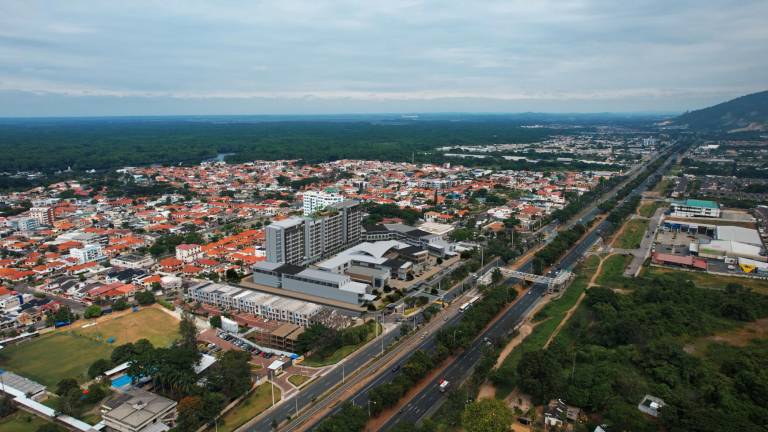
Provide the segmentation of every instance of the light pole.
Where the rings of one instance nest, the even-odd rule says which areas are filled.
[[[344,384],[345,378],[345,365],[346,364],[342,363],[342,384]]]
[[[370,419],[371,415],[371,403],[375,404],[376,402],[369,399],[368,402],[368,416]]]
[[[298,399],[300,394],[298,389],[297,388],[297,393],[295,398],[295,413],[297,419],[298,417]]]

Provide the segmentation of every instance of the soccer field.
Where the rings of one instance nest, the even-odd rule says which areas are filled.
[[[173,317],[155,308],[149,308],[114,318],[110,317],[105,320],[87,328],[62,329],[21,344],[7,347],[0,351],[0,366],[52,388],[63,378],[75,378],[79,381],[85,381],[88,368],[98,358],[108,358],[115,346],[145,338],[157,346],[166,346],[178,336],[178,321]],[[111,344],[106,341],[110,337],[116,338]]]

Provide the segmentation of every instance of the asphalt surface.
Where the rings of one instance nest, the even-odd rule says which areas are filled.
[[[470,376],[475,366],[481,359],[486,338],[495,341],[512,332],[526,315],[528,311],[538,303],[547,289],[546,285],[535,284],[497,321],[475,340],[469,348],[460,354],[456,360],[447,367],[442,375],[426,385],[422,391],[417,395],[396,415],[391,418],[381,429],[386,431],[400,423],[417,423],[428,415],[434,413],[442,404],[448,395],[437,390],[440,380],[446,379],[454,385],[463,381]],[[609,226],[610,222],[603,220],[556,263],[555,267],[561,269],[573,269],[600,236]],[[646,191],[649,185],[649,179],[646,179],[625,197],[621,197],[619,204]],[[580,218],[583,223],[591,222],[600,212],[595,206]],[[391,371],[376,379],[380,384],[392,379],[395,375]],[[361,405],[367,402],[367,393],[354,396],[353,401]],[[532,267],[532,258],[520,267],[520,271],[529,272]],[[669,158],[656,172],[658,174],[665,171],[673,158]],[[419,349],[428,349],[426,343]],[[513,279],[507,283],[517,283]],[[434,340],[428,341],[434,346]]]
[[[428,414],[434,412],[444,401],[445,394],[438,391],[437,384],[443,377],[454,383],[460,382],[467,378],[481,357],[485,339],[498,340],[512,331],[532,307],[541,300],[547,289],[546,285],[536,284],[467,349],[460,354],[456,360],[447,367],[444,374],[432,382],[381,429],[386,430],[400,422],[418,422]],[[324,393],[342,383],[343,376],[363,367],[381,353],[381,343],[375,343],[366,346],[343,361],[343,367],[336,367],[301,390],[298,395],[276,406],[263,416],[251,420],[243,430],[252,431],[270,431],[273,419],[280,422],[290,416],[294,416],[298,407],[299,412],[311,405]],[[557,263],[557,269],[572,269],[594,243],[607,225],[605,221],[594,229]],[[373,387],[392,380],[398,372],[394,372],[390,369],[384,369],[378,376],[351,398],[352,403],[365,407],[368,402],[368,391]],[[474,279],[470,275],[456,288],[443,294],[447,301],[452,300],[474,284]],[[433,332],[421,342],[419,346],[401,359],[401,364],[407,361],[411,354],[417,350],[431,350],[435,344]],[[580,219],[567,225],[589,222],[599,214],[596,204],[581,215]],[[390,345],[400,335],[399,328],[395,328],[384,335],[384,346]],[[637,195],[647,188],[647,179],[624,199]],[[517,269],[523,272],[530,272],[532,268],[532,258]],[[457,314],[443,324],[447,326],[457,324],[463,315]],[[293,424],[280,429],[282,431],[293,431],[297,425]],[[495,263],[487,263],[479,274],[491,268]],[[340,408],[340,403],[328,415],[336,413]],[[518,282],[515,280],[508,280],[509,285]],[[319,404],[337,402],[324,400]],[[554,232],[556,226],[552,225],[550,231]]]

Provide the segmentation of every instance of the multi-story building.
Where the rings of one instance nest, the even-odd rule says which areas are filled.
[[[34,207],[30,209],[30,216],[38,221],[39,225],[52,226],[54,221],[54,210],[50,207]]]
[[[318,211],[322,210],[331,205],[345,201],[342,195],[316,191],[306,191],[303,196],[303,212],[304,216],[309,216]]]
[[[290,264],[277,263],[262,261],[252,267],[254,284],[274,288],[280,288],[284,290],[358,306],[375,299],[371,292],[371,287],[367,284],[353,281],[349,275],[307,268]]]
[[[721,213],[718,203],[712,201],[704,200],[689,199],[682,201],[673,201],[671,205],[672,207],[672,216],[693,217],[708,217],[719,218]]]
[[[101,245],[97,244],[88,244],[80,248],[76,248],[70,249],[70,255],[77,260],[79,264],[83,264],[87,262],[98,261],[106,258],[104,253],[104,249]]]
[[[13,229],[17,231],[33,231],[40,227],[38,220],[32,217],[18,217],[18,218],[7,219],[7,225]]]
[[[179,244],[175,249],[176,258],[185,263],[194,262],[202,257],[202,249],[201,245],[195,244]]]
[[[187,295],[190,299],[226,310],[234,310],[254,315],[266,319],[287,322],[306,327],[310,324],[313,317],[324,308],[316,304],[293,299],[289,299],[239,287],[222,284],[207,283],[191,287]]]
[[[344,201],[329,206],[320,212],[315,212],[312,217],[294,217],[272,223],[266,227],[266,251],[267,261],[275,263],[286,263],[296,265],[306,265],[338,252],[343,249],[360,242],[362,213],[358,203],[351,201]]]

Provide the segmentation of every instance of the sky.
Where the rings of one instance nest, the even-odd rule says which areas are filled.
[[[226,1],[75,1],[0,0],[0,116],[55,116],[384,113],[425,112],[681,112],[710,105],[745,94],[768,89],[768,0],[582,0],[434,1],[400,0],[329,1],[319,0]]]

